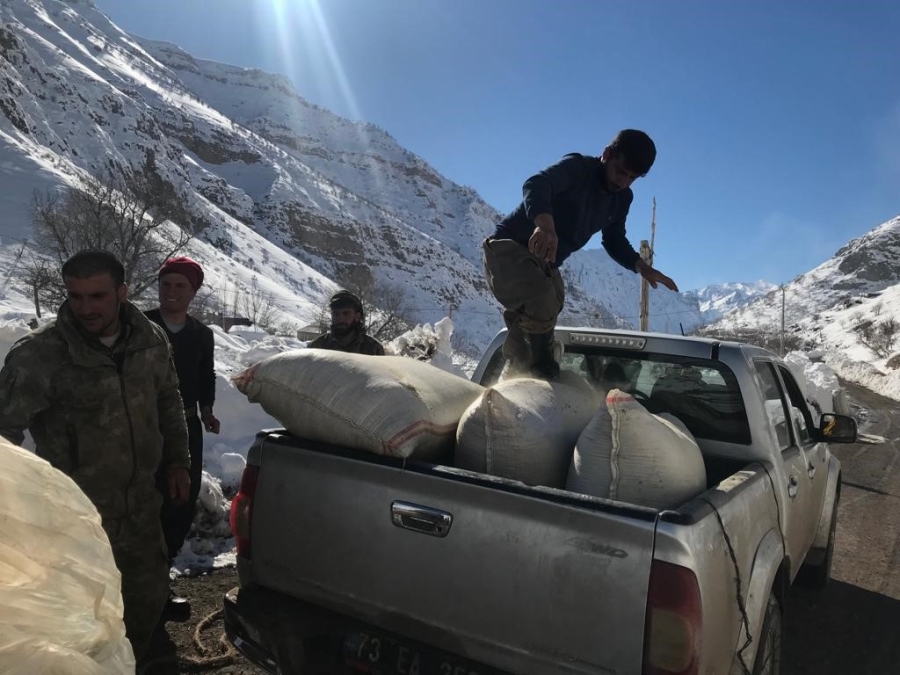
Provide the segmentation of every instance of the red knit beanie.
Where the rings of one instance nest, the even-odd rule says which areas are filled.
[[[158,278],[171,273],[177,273],[186,277],[192,288],[196,292],[202,285],[204,278],[204,273],[199,263],[188,257],[184,256],[179,256],[167,260],[162,266],[159,271]]]

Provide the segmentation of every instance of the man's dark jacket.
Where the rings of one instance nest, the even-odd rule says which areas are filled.
[[[547,213],[553,216],[558,237],[558,247],[553,267],[559,267],[569,255],[585,246],[595,233],[602,232],[602,244],[610,256],[619,264],[632,271],[639,256],[626,237],[625,221],[634,196],[630,188],[611,194],[604,193],[602,189],[606,182],[605,168],[599,158],[573,153],[565,156],[562,160],[527,179],[523,186],[523,200],[515,210],[500,222],[492,238],[513,240],[527,247],[529,238],[535,230],[534,219],[538,214]]]
[[[201,408],[213,406],[215,401],[214,338],[213,331],[206,325],[189,315],[183,328],[177,333],[170,332],[157,308],[144,313],[153,322],[163,328],[173,349],[173,358],[179,381],[179,389],[186,411],[192,414],[196,412],[198,403]]]

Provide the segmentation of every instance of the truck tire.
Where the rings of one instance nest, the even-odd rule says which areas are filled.
[[[760,639],[754,664],[753,675],[780,675],[781,657],[782,631],[783,627],[781,607],[773,592],[769,597],[760,635]]]
[[[794,582],[800,587],[815,590],[822,590],[827,584],[830,579],[833,560],[840,493],[840,484],[838,484],[830,525],[828,541],[824,557],[820,563],[815,565],[803,564]]]

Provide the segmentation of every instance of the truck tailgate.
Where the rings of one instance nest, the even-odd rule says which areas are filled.
[[[565,498],[567,493],[527,488],[451,470],[408,468],[266,441],[259,452],[260,468],[253,508],[251,581],[452,653],[514,673],[638,673],[641,668],[644,619],[655,532],[655,513],[647,509],[617,508],[602,500]],[[416,506],[451,515],[452,521],[434,526],[429,517],[418,518]]]

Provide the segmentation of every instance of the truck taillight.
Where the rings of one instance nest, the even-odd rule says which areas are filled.
[[[698,674],[702,629],[702,608],[699,587],[696,577],[690,569],[661,561],[653,561],[651,569],[645,627],[643,675],[694,675]]]
[[[255,466],[246,466],[243,472],[238,493],[232,500],[230,514],[230,527],[236,541],[237,555],[249,559],[251,555],[251,526],[252,506],[258,478],[259,468]]]

